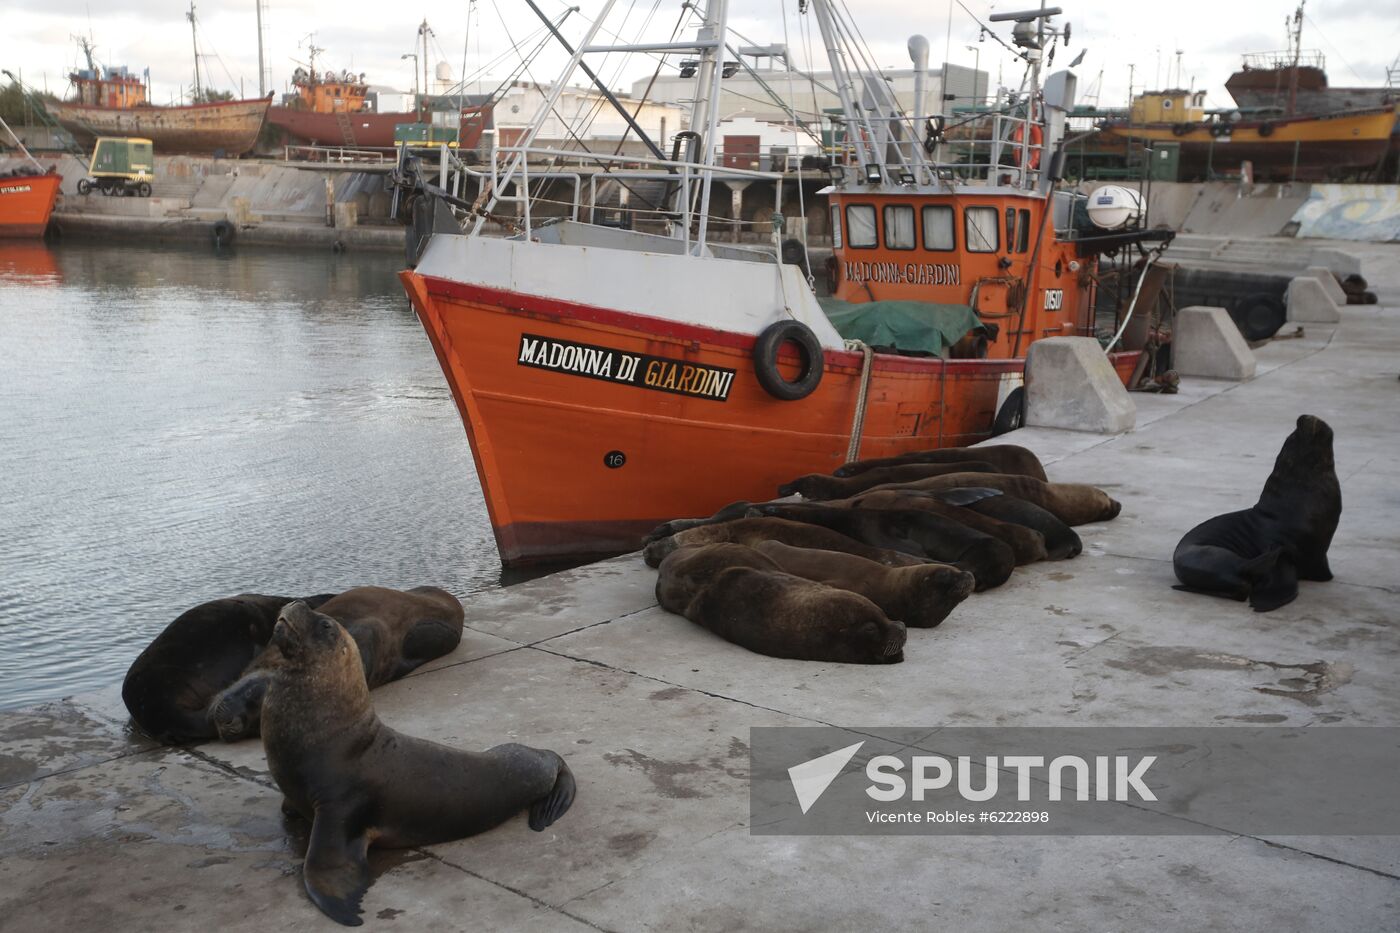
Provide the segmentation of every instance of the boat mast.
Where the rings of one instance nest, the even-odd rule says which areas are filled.
[[[263,16],[264,0],[255,0],[256,20],[257,26],[258,48],[259,86],[259,97],[263,97],[268,94],[264,53],[264,39]]]
[[[812,0],[812,8],[817,19],[845,119],[847,143],[855,143],[864,178],[872,166],[879,166],[883,160],[876,145],[877,135],[868,115],[860,105],[852,76],[841,50],[841,43],[827,0]]]
[[[700,123],[699,115],[703,114],[706,128],[703,143],[702,164],[713,167],[719,119],[721,86],[723,68],[720,60],[726,46],[728,0],[710,0],[698,37],[699,43],[710,43],[701,47],[701,61],[697,78],[701,93],[697,95],[697,116],[691,128]],[[701,187],[697,245],[701,247],[706,243],[710,198],[714,172],[706,172]]]
[[[195,4],[191,0],[190,7],[186,15],[191,25],[194,57],[194,102],[199,102],[202,97],[199,67],[199,55],[197,41],[197,31],[195,11]]]
[[[1288,105],[1286,115],[1291,117],[1295,114],[1298,85],[1298,73],[1301,51],[1301,30],[1305,0],[1301,0],[1293,16],[1292,28],[1290,34],[1290,42],[1293,54],[1290,72],[1289,94]]]
[[[434,35],[425,18],[419,26],[418,33],[422,41],[422,50],[423,92],[426,97],[431,95],[428,75],[429,71],[429,62],[428,39],[429,35]]]

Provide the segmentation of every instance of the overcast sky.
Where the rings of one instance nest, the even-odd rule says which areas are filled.
[[[1286,48],[1285,18],[1292,12],[1295,0],[1183,0],[1148,4],[1125,0],[1065,0],[1059,23],[1072,23],[1071,47],[1056,54],[1059,67],[1087,48],[1079,73],[1081,102],[1123,105],[1132,65],[1136,90],[1177,84],[1180,49],[1180,84],[1206,88],[1210,106],[1230,105],[1223,84],[1244,52]],[[296,60],[305,61],[309,34],[324,51],[318,65],[364,72],[369,83],[413,89],[413,60],[400,57],[415,50],[418,25],[426,15],[432,31],[428,57],[449,62],[454,75],[462,73],[465,38],[468,75],[505,53],[508,64],[490,70],[501,79],[520,58],[511,51],[539,26],[524,0],[474,0],[470,3],[421,5],[363,0],[266,0],[267,55],[276,92],[285,91]],[[64,94],[67,73],[82,60],[73,34],[92,34],[100,63],[150,69],[155,101],[167,104],[191,83],[194,66],[186,0],[6,0],[4,36],[0,36],[0,65],[21,69],[26,83]],[[971,15],[955,0],[946,5],[905,0],[847,0],[880,66],[907,68],[906,38],[920,31],[931,43],[930,63],[935,69],[944,59],[989,71],[992,83],[1019,84],[1020,66],[989,37],[979,44],[976,17],[1035,6],[1034,2],[963,0]],[[1331,85],[1381,85],[1400,50],[1400,0],[1310,0],[1304,13],[1303,48],[1323,51]],[[254,0],[196,0],[203,64],[214,86],[256,96],[258,81]],[[730,24],[754,43],[783,43],[785,18],[789,44],[800,66],[808,48],[820,56],[814,20],[797,14],[797,0],[734,0]],[[618,88],[649,75],[655,66],[633,56],[633,65],[620,71],[609,62],[599,69]],[[664,0],[655,10],[650,36],[668,36],[681,13],[679,0]],[[634,11],[624,32],[630,40],[653,7],[644,0],[620,0],[614,22],[630,7]],[[583,8],[564,25],[567,36],[577,40],[601,0],[570,0]],[[562,56],[551,49],[532,66],[530,76],[545,82],[554,76]],[[546,12],[556,16],[568,5],[562,0],[537,0]],[[924,20],[912,20],[910,9],[926,10]],[[999,35],[1009,39],[1009,24],[997,24]]]

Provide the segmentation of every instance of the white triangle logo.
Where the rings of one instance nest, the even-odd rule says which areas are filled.
[[[788,768],[788,773],[803,814],[809,811],[864,743],[863,741]]]

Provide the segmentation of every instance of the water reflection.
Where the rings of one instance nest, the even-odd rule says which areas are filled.
[[[294,594],[331,591],[362,583],[409,586],[431,581],[461,596],[497,584],[500,569],[465,437],[432,350],[396,282],[397,256],[240,249],[218,256],[207,249],[0,245],[0,529],[0,706],[16,706],[116,682],[143,646],[177,613],[205,599],[245,591]]]

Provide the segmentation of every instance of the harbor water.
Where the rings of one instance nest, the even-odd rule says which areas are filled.
[[[293,595],[330,592],[365,583],[402,587],[432,583],[461,596],[499,584],[500,568],[466,438],[429,342],[398,285],[396,255],[129,247],[0,244],[0,708],[11,708],[114,684],[145,645],[183,610],[208,599],[245,592]]]

